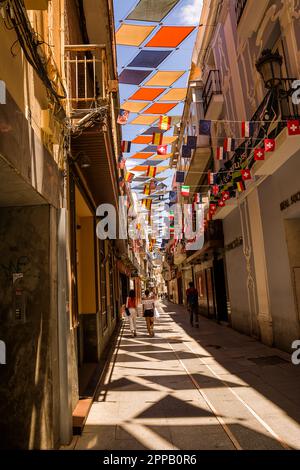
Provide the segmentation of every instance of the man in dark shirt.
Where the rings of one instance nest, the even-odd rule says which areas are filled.
[[[190,281],[189,286],[189,287],[186,292],[188,309],[190,313],[190,322],[192,327],[195,319],[196,326],[199,327],[198,314],[198,292],[196,288],[194,287],[194,283]]]

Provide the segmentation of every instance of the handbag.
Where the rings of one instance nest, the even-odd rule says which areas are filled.
[[[130,311],[128,307],[125,307],[125,312],[127,316],[130,316]]]

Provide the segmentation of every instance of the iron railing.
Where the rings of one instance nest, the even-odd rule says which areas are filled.
[[[243,14],[247,1],[248,0],[236,0],[235,7],[236,15],[237,19],[237,23],[238,25]]]
[[[222,94],[220,75],[219,70],[210,70],[203,90],[203,103],[204,115],[206,114],[213,96],[218,94]]]

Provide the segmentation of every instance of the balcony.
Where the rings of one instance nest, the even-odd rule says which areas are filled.
[[[65,45],[65,65],[67,88],[67,115],[72,119],[81,119],[93,111],[99,110],[103,104],[106,98],[108,89],[108,79],[107,66],[106,49],[104,45]]]
[[[224,98],[222,93],[220,75],[219,70],[210,70],[203,90],[203,106],[204,114],[206,119],[218,119],[220,116],[223,108]]]
[[[246,5],[248,0],[236,0],[235,5],[235,9],[237,21],[237,23],[238,25],[242,16]]]

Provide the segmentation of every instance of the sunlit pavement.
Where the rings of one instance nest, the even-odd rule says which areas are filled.
[[[180,449],[185,450],[272,449],[300,449],[300,366],[293,366],[288,355],[276,349],[267,347],[258,342],[227,327],[201,317],[199,329],[190,327],[186,308],[167,303],[162,303],[160,320],[155,325],[155,338],[148,337],[143,317],[138,320],[138,336],[132,339],[126,321],[122,329],[118,344],[105,379],[97,394],[97,399],[92,406],[82,436],[75,437],[68,449],[137,450],[141,449],[164,450]]]

